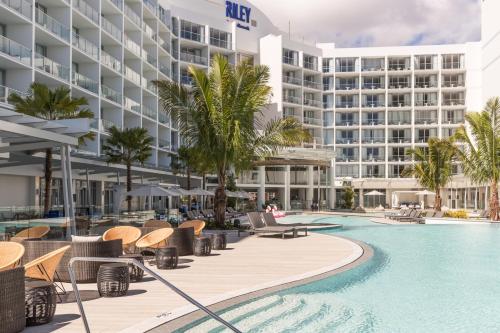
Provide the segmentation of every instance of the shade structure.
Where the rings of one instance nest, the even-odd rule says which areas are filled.
[[[365,194],[365,196],[381,196],[385,194],[376,190],[373,190]]]
[[[237,193],[241,196],[238,196],[243,199],[250,199],[250,194],[248,192],[244,191],[240,191],[235,193]]]
[[[191,195],[211,196],[215,195],[214,194],[213,192],[199,188],[191,190],[190,191]]]
[[[419,191],[415,193],[418,195],[434,195],[437,193],[427,190],[422,190],[424,191]]]
[[[136,189],[129,192],[125,193],[126,196],[136,196],[143,197],[156,196],[160,197],[173,196],[177,196],[177,194],[176,193],[166,189],[159,186],[151,185],[145,185],[147,186],[142,186]]]
[[[189,190],[184,189],[180,188],[169,188],[168,190],[173,193],[175,193],[176,196],[186,196],[193,195],[193,193]]]

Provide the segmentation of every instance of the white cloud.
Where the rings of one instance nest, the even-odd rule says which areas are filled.
[[[303,37],[307,40],[315,42],[334,42],[339,46],[347,47],[352,46],[381,46],[415,44],[457,43],[469,41],[478,41],[480,37],[480,0],[248,0],[270,17],[273,22],[282,30],[288,32],[288,24],[290,20],[292,35]]]

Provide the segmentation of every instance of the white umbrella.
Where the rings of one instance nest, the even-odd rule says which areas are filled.
[[[381,196],[385,194],[376,190],[373,190],[367,193],[364,194],[367,196]]]
[[[143,197],[156,196],[160,197],[171,196],[175,196],[176,194],[170,191],[159,186],[146,185],[138,188],[129,192],[125,193],[126,196],[134,196]]]

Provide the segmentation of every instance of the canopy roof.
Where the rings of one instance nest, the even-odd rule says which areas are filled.
[[[332,161],[336,155],[334,149],[319,149],[296,147],[283,148],[278,154],[277,154],[264,160],[253,163],[258,166],[269,165],[311,165],[330,166]]]

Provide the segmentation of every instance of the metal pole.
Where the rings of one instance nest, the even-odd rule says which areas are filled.
[[[236,333],[243,333],[230,323],[226,321],[203,305],[166,280],[165,279],[136,260],[131,258],[117,258],[95,257],[74,257],[69,260],[68,269],[74,293],[85,328],[86,333],[90,333],[90,330],[81,299],[76,280],[73,268],[74,261],[108,262],[113,263],[118,262],[132,264],[147,272],[149,274],[168,287],[173,291],[192,304],[209,315],[211,317]]]
[[[65,146],[61,146],[60,149],[60,159],[62,175],[63,195],[64,216],[68,221],[69,211],[69,198],[68,191],[67,174],[67,170],[65,164],[66,155],[65,154]],[[71,221],[70,219],[69,224],[66,225],[66,238],[70,240],[72,232],[71,225]]]
[[[67,172],[68,191],[69,199],[68,203],[69,205],[69,209],[70,219],[72,227],[72,231],[75,236],[76,234],[76,226],[75,211],[73,197],[73,186],[72,179],[71,160],[71,156],[70,154],[71,150],[71,146],[67,145],[65,150],[66,156],[65,161]]]
[[[93,214],[91,202],[90,187],[89,175],[88,168],[86,168],[86,175],[87,193],[87,202],[89,210],[89,214],[92,216]]]
[[[322,166],[318,165],[318,213],[321,209],[320,210],[321,200],[321,187],[320,189],[321,181],[321,167]]]

